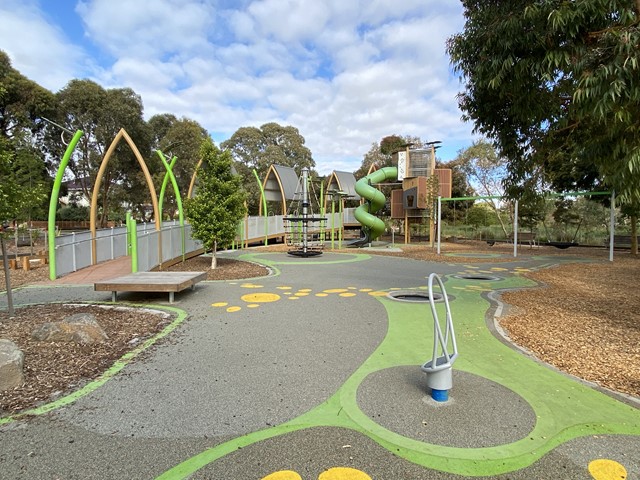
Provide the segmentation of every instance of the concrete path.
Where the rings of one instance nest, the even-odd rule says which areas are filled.
[[[557,262],[549,257],[524,257],[509,263],[458,264],[432,263],[363,254],[326,254],[309,260],[280,254],[245,251],[224,254],[264,264],[274,271],[270,277],[239,281],[205,282],[179,296],[174,306],[188,315],[178,328],[107,382],[69,404],[30,418],[0,419],[0,478],[149,478],[362,480],[367,479],[454,479],[480,476],[507,479],[589,479],[640,478],[640,412],[638,404],[603,392],[568,377],[525,356],[492,333],[494,312],[502,307],[492,299],[502,289],[533,286],[521,273]],[[445,280],[461,355],[454,366],[453,386],[448,403],[433,402],[419,366],[431,357],[433,324],[428,304],[395,301],[386,295],[391,292],[425,292],[428,274],[436,272]],[[63,300],[108,301],[110,296],[93,290],[86,284],[18,289],[14,301],[18,304]],[[166,298],[123,293],[122,301],[169,308]]]

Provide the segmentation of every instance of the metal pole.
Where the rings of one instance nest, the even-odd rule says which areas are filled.
[[[3,259],[3,266],[5,275],[6,291],[7,295],[8,313],[9,317],[12,318],[15,316],[13,302],[13,297],[10,278],[10,273],[8,263],[8,257],[6,248],[5,239],[0,232],[0,238],[1,248]],[[0,227],[0,231],[3,229]]]
[[[441,251],[441,216],[442,210],[441,212],[442,205],[441,200],[441,196],[438,196],[437,203],[437,254],[440,255]]]
[[[307,183],[308,181],[308,169],[302,169],[302,192],[303,196],[302,201],[302,238],[303,252],[306,257],[307,249],[307,244],[308,224],[307,220],[308,216],[308,208],[309,204],[308,199]]]
[[[517,257],[518,234],[518,200],[515,200],[514,215],[514,252],[512,256]]]
[[[613,262],[614,243],[615,215],[615,191],[612,191],[611,195],[610,216],[610,234],[609,257],[609,262]]]

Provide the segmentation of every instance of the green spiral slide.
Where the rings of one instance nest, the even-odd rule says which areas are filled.
[[[385,228],[384,222],[373,214],[383,208],[386,200],[384,194],[372,185],[380,183],[387,180],[396,180],[398,172],[396,167],[384,167],[357,181],[355,185],[355,192],[367,201],[355,210],[355,218],[363,227],[363,237],[351,243],[350,246],[362,246],[376,239],[384,232]]]

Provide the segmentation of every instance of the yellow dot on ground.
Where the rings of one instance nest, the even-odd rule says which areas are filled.
[[[310,292],[313,290],[309,288],[304,288],[306,289],[300,289],[297,291],[302,292]]]
[[[315,296],[318,297],[326,297],[329,295],[326,293],[316,293]]]
[[[348,290],[357,290],[357,287],[350,286],[346,288],[350,289]]]
[[[362,292],[370,292],[374,289],[368,288],[363,288],[358,291]]]
[[[266,303],[278,301],[281,297],[277,294],[271,293],[254,293],[250,294],[242,295],[241,300],[242,300],[248,303]]]
[[[298,300],[301,298],[296,296],[295,296],[291,296],[287,298],[290,300]]]
[[[627,478],[627,471],[622,465],[615,461],[606,459],[597,459],[589,463],[588,468],[590,475],[596,480],[623,480]]]
[[[260,306],[259,304],[249,304],[248,303],[247,308],[256,308]]]
[[[299,291],[294,294],[295,297],[302,297],[307,296],[310,294],[307,292],[303,291]]]
[[[386,296],[387,294],[387,292],[383,291],[372,291],[367,294],[375,297]]]
[[[231,313],[236,312],[242,309],[238,306],[231,306],[226,309],[226,311]]]
[[[336,467],[330,469],[323,472],[319,475],[318,480],[372,480],[370,476],[363,472],[362,471],[346,467]]]
[[[497,272],[509,271],[508,270],[508,269],[500,267],[492,267],[491,270]]]
[[[339,294],[339,296],[344,297],[352,297],[356,296],[356,293],[352,293],[350,292],[348,293],[343,293]]]
[[[289,286],[279,286],[275,288],[278,288],[276,289],[283,290],[290,290],[293,288]]]
[[[210,304],[214,307],[223,307],[228,305],[228,303],[226,302],[217,302],[212,304]]]
[[[243,288],[263,288],[263,286],[261,285],[250,283],[244,283],[240,285]]]
[[[290,470],[282,471],[275,472],[262,478],[262,480],[302,480],[302,478],[299,474],[295,472]]]
[[[340,293],[347,292],[347,289],[341,288],[336,288],[332,289],[326,289],[322,291],[325,293]]]
[[[476,266],[470,265],[465,265],[464,264],[465,268],[472,269],[478,269],[481,268]]]

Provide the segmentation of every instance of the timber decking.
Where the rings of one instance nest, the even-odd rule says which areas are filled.
[[[190,287],[194,288],[195,284],[207,278],[207,272],[138,272],[111,279],[95,282],[94,287],[95,291],[112,291],[112,301],[115,302],[117,298],[117,292],[169,292],[169,302],[173,304],[174,298],[174,293],[184,290]]]

